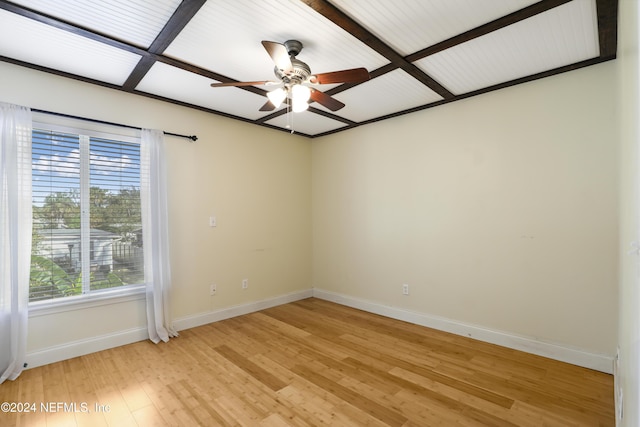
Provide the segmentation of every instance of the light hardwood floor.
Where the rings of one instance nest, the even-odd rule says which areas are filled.
[[[0,413],[1,426],[197,426],[312,426],[319,425],[358,426],[614,426],[613,379],[610,375],[359,311],[313,298],[180,332],[180,337],[159,345],[144,341],[25,371],[18,380],[0,385],[0,402],[36,403],[35,413]]]

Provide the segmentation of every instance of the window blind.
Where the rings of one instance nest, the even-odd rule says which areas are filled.
[[[130,285],[143,283],[143,266],[140,200],[140,153],[139,144],[106,138],[99,138],[50,130],[33,130],[32,146],[33,154],[33,242],[30,287],[30,301],[37,301],[83,295],[121,288]]]

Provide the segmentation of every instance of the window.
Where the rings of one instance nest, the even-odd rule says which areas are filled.
[[[140,144],[135,138],[101,134],[51,126],[35,124],[32,136],[33,220],[30,295],[31,302],[102,293],[109,291],[129,289],[143,283],[143,250],[140,193]]]

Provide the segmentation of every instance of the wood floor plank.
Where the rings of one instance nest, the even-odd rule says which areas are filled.
[[[140,342],[28,370],[15,381],[0,384],[0,402],[59,402],[88,404],[91,411],[38,411],[31,413],[0,413],[0,426],[197,426],[384,426],[563,426],[614,426],[613,376],[361,311],[318,299],[311,298],[187,330],[167,343]]]
[[[308,387],[302,386],[295,380],[292,384],[278,391],[278,400],[295,412],[303,419],[312,420],[318,424],[325,424],[329,425],[335,421],[336,410],[334,403],[320,396]]]
[[[305,366],[298,365],[292,370],[306,380],[327,391],[343,400],[372,415],[381,421],[391,426],[401,426],[408,419],[400,414],[385,407],[366,397],[361,395],[346,387],[342,386],[328,378]]]
[[[274,391],[277,391],[286,386],[286,384],[273,375],[251,361],[249,359],[245,358],[229,347],[225,345],[216,347],[216,351],[221,354],[230,361],[257,380],[269,387]]]

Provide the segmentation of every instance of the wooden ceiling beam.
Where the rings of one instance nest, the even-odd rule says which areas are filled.
[[[612,59],[616,58],[617,44],[617,29],[618,7],[618,0],[596,0],[599,39],[600,53],[600,57],[605,58]]]
[[[200,9],[207,0],[184,0],[177,8],[148,49],[148,52],[155,55],[159,55],[163,53]],[[136,66],[124,84],[123,89],[128,91],[133,90],[140,82],[148,72],[157,60],[152,56],[144,56]]]
[[[301,1],[320,14],[348,32],[381,55],[387,59],[398,68],[403,70],[441,96],[446,99],[455,97],[450,91],[409,61],[361,25],[326,0],[303,0]]]

